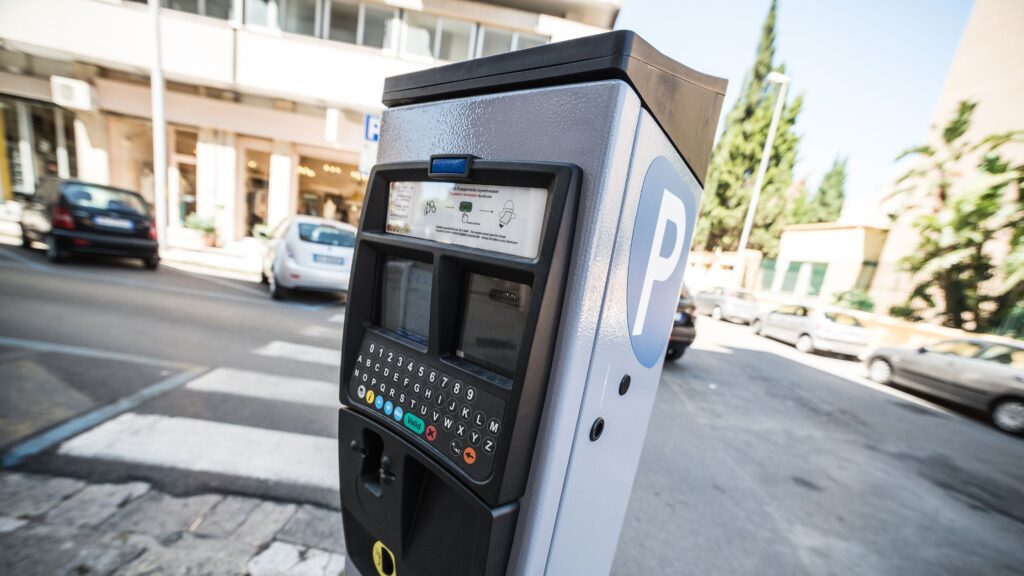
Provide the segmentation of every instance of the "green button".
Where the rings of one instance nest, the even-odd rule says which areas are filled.
[[[405,426],[417,434],[423,433],[425,426],[423,420],[417,416],[411,413],[406,413],[404,420]]]

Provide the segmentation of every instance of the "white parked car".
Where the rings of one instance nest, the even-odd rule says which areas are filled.
[[[840,309],[818,308],[801,305],[789,305],[780,307],[754,320],[752,324],[755,333],[791,343],[802,352],[809,353],[820,351],[858,357],[864,353],[869,339],[869,332],[856,317]]]
[[[706,314],[717,320],[725,319],[732,322],[749,323],[755,320],[759,313],[759,304],[749,291],[717,287],[699,292],[694,299],[698,313]]]
[[[321,218],[305,216],[296,216],[281,223],[273,232],[267,242],[263,265],[263,277],[270,285],[271,296],[275,299],[283,299],[290,290],[296,289],[348,293],[349,283],[357,229],[351,225]]]

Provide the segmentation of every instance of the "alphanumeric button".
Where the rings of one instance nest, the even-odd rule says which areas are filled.
[[[396,359],[395,364],[398,368],[402,368],[404,366],[405,360],[404,356],[400,354],[399,354]]]
[[[395,356],[394,352],[390,350],[387,354],[387,361],[389,364],[393,363]]]
[[[452,440],[450,444],[450,449],[453,455],[457,456],[461,456],[463,448],[462,443],[458,440]]]
[[[429,406],[425,403],[420,405],[419,412],[422,417],[426,417],[429,411]]]
[[[466,435],[467,431],[467,427],[463,423],[459,423],[455,425],[455,433],[457,437],[462,438]]]
[[[421,391],[423,387],[422,383],[418,381],[417,381],[413,383],[413,388],[412,388],[414,393],[419,394]]]
[[[442,415],[440,411],[436,409],[432,409],[434,410],[431,410],[430,419],[432,423],[436,423],[439,422]]]
[[[398,401],[399,399],[400,404],[405,405],[407,398],[407,394],[403,392],[399,394],[399,396]]]
[[[444,394],[440,393],[442,392],[437,392],[434,398],[434,401],[437,406],[443,406],[445,402],[445,399]]]
[[[371,340],[369,344],[369,352],[373,354],[376,350],[378,346],[375,342]]]
[[[473,423],[475,427],[479,428],[483,428],[487,421],[485,414],[481,411],[477,411],[474,416]]]
[[[470,430],[469,433],[469,442],[474,446],[478,445],[481,439],[481,434],[475,430]]]
[[[391,398],[395,398],[397,394],[397,391],[395,387],[390,387],[388,393]]]
[[[496,448],[496,441],[489,437],[488,438],[484,438],[483,443],[483,448],[484,452],[490,454],[494,452]]]
[[[499,419],[490,419],[487,426],[487,431],[492,434],[496,435],[500,433],[501,425]]]
[[[411,412],[416,409],[417,405],[419,404],[419,400],[418,399],[414,397],[410,397],[409,402],[409,411]]]
[[[459,412],[460,417],[464,420],[469,420],[471,416],[471,409],[467,406],[464,405],[460,407]]]
[[[451,430],[455,422],[454,418],[450,416],[442,416],[442,427],[446,430]]]
[[[434,392],[433,388],[428,387],[424,389],[423,393],[423,397],[427,400],[431,400],[433,396]]]
[[[457,410],[458,406],[457,398],[450,398],[446,406],[448,412],[453,413]]]
[[[375,363],[373,369],[375,373],[380,374],[381,367],[380,363]]]
[[[465,399],[469,402],[473,402],[475,399],[475,393],[476,395],[475,389],[471,386],[466,386],[465,391]]]
[[[427,378],[428,382],[432,384],[436,382],[437,380],[438,374],[436,370],[431,369],[428,371]]]
[[[463,385],[461,381],[455,380],[452,385],[452,392],[456,395],[461,395],[463,390]]]
[[[381,380],[379,383],[378,388],[381,394],[385,393],[387,389],[387,385],[385,381]]]
[[[447,390],[451,381],[450,377],[442,373],[440,375],[439,373],[440,387],[443,390]]]

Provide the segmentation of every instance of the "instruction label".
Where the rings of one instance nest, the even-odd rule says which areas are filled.
[[[390,183],[386,232],[446,243],[499,252],[520,257],[535,258],[538,253],[549,190],[542,188],[416,181]]]

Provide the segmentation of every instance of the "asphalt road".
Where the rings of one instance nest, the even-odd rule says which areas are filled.
[[[615,574],[1021,574],[1024,565],[1024,440],[998,433],[980,419],[866,381],[857,362],[800,354],[787,345],[754,336],[746,327],[700,319],[697,343],[678,364],[666,365],[615,562]],[[344,305],[331,297],[310,296],[283,303],[271,301],[262,285],[163,269],[152,273],[130,262],[80,261],[52,266],[40,254],[0,245],[0,451],[19,445],[19,439],[96,413],[112,402],[130,400],[127,412],[83,424],[69,436],[19,460],[22,468],[102,480],[144,479],[175,495],[214,490],[336,506],[336,363]],[[275,462],[283,452],[295,457],[284,467]],[[242,380],[253,388],[243,392],[229,385]],[[211,462],[195,454],[216,453]]]
[[[859,575],[1024,574],[1024,440],[1000,433],[981,420],[866,381],[859,363],[802,354],[787,345],[753,335],[748,328],[700,318],[696,345],[676,364],[665,368],[616,558],[614,574],[855,574]]]

